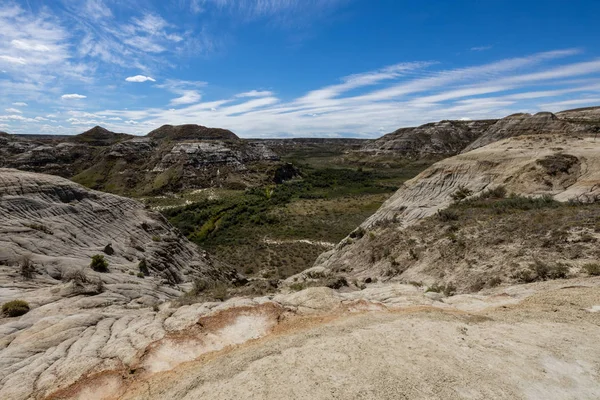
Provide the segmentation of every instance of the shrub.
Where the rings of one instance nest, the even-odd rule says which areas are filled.
[[[452,210],[446,209],[442,209],[444,210],[438,210],[436,214],[438,219],[443,222],[445,222],[454,221],[459,219],[459,217],[458,213]]]
[[[569,269],[568,265],[559,263],[551,267],[550,270],[547,275],[549,279],[564,279],[568,278],[569,273]]]
[[[586,264],[583,266],[583,270],[585,270],[588,275],[593,276],[600,276],[600,264],[596,263],[588,263],[590,264]]]
[[[498,286],[502,283],[502,279],[499,277],[493,277],[487,282],[487,286],[490,287],[494,287]]]
[[[35,268],[32,264],[30,257],[28,255],[24,255],[21,259],[20,264],[20,273],[23,278],[27,280],[33,279],[35,272]]]
[[[145,275],[143,276],[148,276],[149,274],[149,269],[147,265],[147,263],[145,259],[142,259],[138,264],[138,268],[141,274]]]
[[[152,237],[152,241],[157,242],[161,242],[162,240],[160,236],[155,235],[153,236]]]
[[[486,199],[503,199],[507,196],[507,192],[506,188],[502,186],[498,186],[498,187],[484,191],[482,194],[477,197],[481,200]]]
[[[193,285],[191,292],[192,295],[198,295],[203,292],[209,288],[209,285],[205,280],[201,279],[198,279],[194,280]]]
[[[451,197],[454,201],[459,202],[465,199],[473,194],[472,190],[469,189],[463,186],[460,186],[452,195],[451,193]]]
[[[456,291],[456,287],[451,283],[446,284],[448,285],[439,285],[435,282],[434,284],[427,288],[426,292],[431,292],[442,293],[446,296],[452,296]]]
[[[349,237],[354,239],[358,239],[362,238],[365,234],[366,233],[364,229],[365,228],[359,227],[350,233]]]
[[[87,277],[84,271],[80,269],[67,273],[65,277],[68,282],[74,282],[75,285],[80,286],[84,286],[82,285],[89,282]]]
[[[15,300],[2,304],[2,313],[9,317],[17,317],[26,314],[30,309],[29,305],[26,301],[20,300]]]
[[[139,278],[143,278],[145,277],[144,273],[140,272],[137,274],[138,279]]]
[[[525,283],[529,283],[537,281],[541,281],[551,279],[564,279],[568,277],[569,273],[569,269],[568,265],[559,263],[554,265],[547,264],[536,259],[535,262],[529,265],[529,268],[518,272],[513,277],[518,280]]]
[[[227,287],[223,284],[219,284],[209,291],[209,297],[214,298],[212,299],[223,301],[227,298],[228,294],[228,292]]]
[[[105,289],[104,282],[100,279],[99,278],[96,282],[96,284],[95,288],[97,293],[103,293]]]
[[[92,260],[90,264],[90,266],[94,271],[104,273],[109,272],[108,266],[108,262],[106,260],[103,255],[99,254],[92,256]]]

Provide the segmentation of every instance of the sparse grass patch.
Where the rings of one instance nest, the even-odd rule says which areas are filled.
[[[42,224],[28,224],[24,225],[32,229],[45,233],[49,235],[53,235],[54,233],[51,229],[46,226]]]

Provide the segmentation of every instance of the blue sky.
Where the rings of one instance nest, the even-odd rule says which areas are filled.
[[[143,134],[163,124],[192,123],[227,128],[244,137],[328,136],[376,137],[399,128],[444,119],[474,119],[503,116],[516,112],[554,111],[600,104],[599,0],[484,0],[479,1],[303,0],[169,0],[153,1],[99,0],[3,0],[0,5],[0,130],[16,133],[77,134],[97,124],[118,132]]]

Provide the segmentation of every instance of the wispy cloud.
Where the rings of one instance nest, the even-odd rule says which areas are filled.
[[[196,103],[201,100],[201,95],[198,91],[192,90],[183,90],[181,96],[173,99],[169,103],[173,105],[178,105]]]
[[[493,48],[493,46],[491,45],[487,45],[483,46],[479,46],[471,47],[470,50],[473,51],[479,52],[489,50]]]
[[[6,112],[14,114],[14,113],[21,114],[23,114],[21,113],[23,112],[18,109],[14,108],[6,108],[5,110]]]
[[[23,102],[16,102],[12,103],[12,105],[22,107],[27,107],[28,105],[27,103]]]
[[[127,77],[125,80],[128,82],[133,82],[140,83],[148,81],[155,82],[157,81],[151,77],[142,75],[137,75],[135,76]]]
[[[67,100],[74,100],[83,99],[87,98],[87,96],[79,94],[63,94],[61,97],[62,99]]]
[[[237,94],[235,97],[239,98],[252,97],[268,97],[273,95],[273,92],[269,91],[261,91],[253,90],[251,91],[245,92]]]

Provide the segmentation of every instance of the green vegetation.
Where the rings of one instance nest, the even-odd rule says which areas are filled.
[[[109,272],[108,266],[108,262],[104,257],[103,255],[98,254],[93,256],[92,255],[92,260],[90,264],[90,266],[94,271],[104,273]]]
[[[353,164],[337,158],[340,154],[334,152],[323,156],[310,154],[310,163],[301,161],[300,176],[278,185],[266,185],[250,188],[243,191],[207,189],[210,194],[182,196],[181,201],[194,201],[187,206],[177,207],[170,206],[162,211],[173,224],[185,235],[220,260],[247,274],[258,274],[267,279],[281,279],[310,267],[321,253],[345,237],[376,210],[404,181],[428,166],[427,162],[405,163],[400,167],[372,168]],[[354,236],[361,234],[355,230]]]
[[[26,314],[30,309],[29,305],[26,301],[20,300],[15,300],[4,303],[2,306],[2,313],[9,317],[17,317]]]
[[[434,283],[433,285],[427,288],[425,292],[429,292],[442,293],[446,296],[451,296],[455,294],[456,292],[456,288],[451,282],[446,285]]]
[[[53,235],[54,234],[52,230],[44,225],[42,224],[28,224],[24,225],[32,229],[45,233],[49,235]]]
[[[30,256],[26,255],[23,255],[19,263],[20,269],[20,273],[23,278],[27,280],[29,280],[33,279],[36,272],[36,270],[33,264],[32,263]]]
[[[549,197],[528,197],[507,194],[505,188],[495,188],[453,203],[450,207],[403,230],[393,229],[397,226],[392,221],[372,227],[365,235],[368,239],[368,248],[354,254],[353,263],[378,264],[383,279],[402,278],[404,271],[414,269],[442,285],[451,282],[455,284],[458,292],[475,292],[500,285],[568,278],[580,271],[589,275],[600,275],[600,263],[586,264],[582,260],[600,260],[600,248],[597,244],[600,231],[600,203],[559,202]]]
[[[148,276],[149,274],[149,269],[147,263],[145,259],[142,259],[138,264],[139,273],[140,273],[144,276]]]
[[[583,266],[583,269],[588,275],[593,276],[600,276],[600,264],[596,263],[588,263]]]

